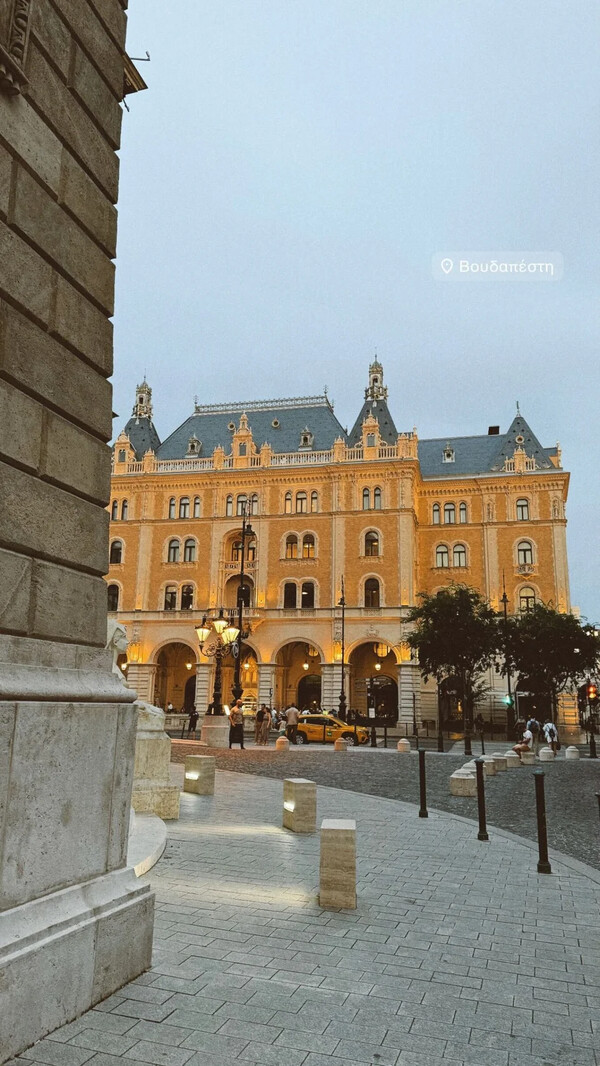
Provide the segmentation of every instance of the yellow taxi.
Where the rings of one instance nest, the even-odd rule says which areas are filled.
[[[310,741],[324,743],[333,742],[340,737],[344,738],[350,744],[354,745],[367,743],[369,739],[369,732],[367,728],[360,726],[356,727],[356,735],[354,728],[335,716],[316,713],[301,713],[298,719],[297,740],[298,744],[306,744]]]

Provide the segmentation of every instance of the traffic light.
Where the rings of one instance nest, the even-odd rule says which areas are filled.
[[[514,705],[514,700],[513,696],[506,694],[508,695],[504,696],[502,702],[506,705],[510,707]]]
[[[588,683],[587,688],[587,697],[589,704],[593,704],[597,703],[598,699],[598,686],[594,683]]]

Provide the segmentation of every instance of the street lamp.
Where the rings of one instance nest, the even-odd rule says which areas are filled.
[[[246,539],[250,540],[255,534],[247,518],[246,506],[243,507],[242,514],[241,546],[240,561],[240,572],[237,598],[238,604],[238,625],[237,654],[235,659],[232,692],[234,701],[241,699],[243,691],[240,674],[241,670],[241,642],[248,634],[243,631],[243,613],[245,590],[244,577]]]
[[[342,574],[341,581],[341,597],[337,604],[341,609],[341,683],[339,701],[339,715],[342,721],[346,721],[346,705],[345,682],[345,667],[344,663],[345,657],[345,610],[346,604],[344,592],[344,578]]]
[[[233,652],[233,646],[238,637],[239,631],[224,615],[223,608],[221,608],[218,617],[213,619],[208,619],[204,615],[201,625],[195,628],[202,654],[215,659],[215,679],[213,693],[213,707],[212,714],[216,716],[223,716],[222,695],[222,660],[228,654]]]
[[[507,613],[508,603],[508,599],[506,591],[504,571],[503,572],[503,594],[500,601],[503,605],[504,625],[504,653],[508,693],[505,701],[507,709],[506,713],[507,717],[507,739],[511,739],[513,734],[515,721],[514,716],[514,708],[513,697],[511,687],[511,675],[507,660],[507,624],[508,618]]]

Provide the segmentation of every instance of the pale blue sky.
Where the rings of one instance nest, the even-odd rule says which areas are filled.
[[[191,412],[194,394],[204,403],[317,393],[327,384],[341,424],[352,425],[361,405],[369,362],[375,349],[384,365],[391,411],[400,430],[416,426],[421,437],[485,433],[490,423],[508,429],[517,401],[544,446],[561,441],[564,465],[572,474],[568,513],[572,599],[590,620],[600,621],[600,556],[598,550],[599,328],[598,171],[599,10],[595,0],[184,0],[171,7],[156,0],[131,0],[128,48],[133,57],[149,51],[153,61],[139,65],[151,89],[129,99],[131,112],[124,114],[115,332],[115,407],[122,427],[145,369],[154,391],[155,423],[163,438]],[[433,252],[462,250],[558,250],[565,258],[564,280],[438,281],[430,275]]]

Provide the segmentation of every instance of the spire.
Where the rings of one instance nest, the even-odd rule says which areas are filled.
[[[388,392],[387,387],[383,387],[383,368],[381,363],[376,359],[369,367],[369,385],[365,392],[365,400],[387,400]]]
[[[152,405],[151,400],[152,394],[152,390],[148,384],[144,374],[144,381],[136,387],[136,400],[133,408],[132,415],[138,418],[152,418]]]

